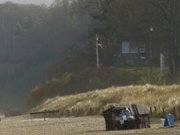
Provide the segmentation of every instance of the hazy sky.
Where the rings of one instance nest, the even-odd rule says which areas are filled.
[[[14,3],[18,3],[27,4],[38,4],[39,5],[44,4],[48,5],[53,4],[51,3],[55,0],[0,0],[0,3],[4,3],[5,2],[10,1]]]

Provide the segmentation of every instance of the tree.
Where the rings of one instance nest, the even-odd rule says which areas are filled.
[[[178,57],[179,43],[178,39],[179,29],[180,12],[178,7],[180,7],[180,2],[176,0],[150,0],[146,1],[142,0],[113,0],[115,1],[102,0],[101,3],[100,12],[95,15],[94,14],[94,18],[99,21],[96,25],[98,25],[96,29],[106,40],[110,40],[111,46],[114,50],[111,54],[112,56],[115,52],[116,44],[124,39],[139,39],[137,38],[143,39],[148,43],[150,42],[149,35],[149,30],[151,26],[155,30],[153,31],[154,43],[152,47],[156,50],[159,48],[158,50],[168,51],[168,58],[169,70],[172,75],[176,76],[178,69]],[[160,46],[156,46],[157,43]],[[166,46],[166,42],[168,43]],[[108,54],[107,52],[104,53]],[[108,51],[109,53],[109,48]]]
[[[177,77],[179,56],[178,52],[179,48],[179,36],[180,24],[179,26],[180,18],[180,12],[179,8],[180,6],[180,2],[177,0],[160,0],[156,1],[152,1],[153,4],[156,8],[157,13],[158,16],[156,22],[157,23],[159,28],[161,28],[161,32],[165,32],[160,35],[164,35],[164,40],[168,39],[167,40],[168,44],[167,48],[168,52],[168,58],[169,70],[172,75],[176,77]],[[164,34],[165,33],[165,36]]]

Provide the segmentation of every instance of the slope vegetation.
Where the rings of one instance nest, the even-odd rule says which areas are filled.
[[[73,72],[67,72],[61,75],[56,76],[51,79],[37,85],[32,89],[31,100],[31,104],[36,104],[48,98],[52,98],[59,95],[62,96],[67,95],[71,95],[75,93],[79,93],[86,92],[98,89],[103,89],[108,88],[114,86],[114,87],[121,86],[137,85],[141,85],[146,84],[147,81],[145,68],[141,67],[133,68],[124,68],[106,67],[102,67],[100,70],[95,68],[89,68],[75,73]],[[151,79],[155,82],[158,83],[158,76],[159,74],[157,69],[154,69],[152,73],[154,77]]]
[[[96,114],[100,114],[104,108],[105,107],[110,103],[118,103],[125,104],[138,103],[154,107],[155,106],[159,107],[164,108],[167,110],[169,110],[176,106],[178,108],[179,108],[180,102],[180,86],[178,85],[164,86],[146,85],[140,86],[141,85],[137,85],[135,86],[117,87],[113,87],[105,89],[92,91],[84,93],[74,95],[64,96],[58,96],[47,100],[41,104],[32,109],[32,111],[56,110],[60,110],[64,111],[69,110],[71,113],[75,110],[79,110],[80,115]]]

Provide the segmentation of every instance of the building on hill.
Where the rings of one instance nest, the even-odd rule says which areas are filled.
[[[115,56],[117,57],[116,64],[120,66],[145,66],[150,60],[153,61],[153,64],[159,66],[160,64],[160,57],[161,51],[160,47],[161,47],[158,43],[154,42],[152,44],[152,42],[139,39],[131,39],[127,40],[124,40],[119,43],[119,50],[117,55]]]
[[[120,50],[118,51],[117,64],[120,65],[130,65],[128,66],[140,65],[144,64],[147,59],[148,54],[147,56],[148,49],[147,51],[146,43],[143,41],[127,40],[125,40],[120,43]]]

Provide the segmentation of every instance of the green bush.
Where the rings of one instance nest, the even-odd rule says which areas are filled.
[[[89,68],[77,73],[71,73],[67,72],[63,74],[62,75],[51,79],[42,84],[38,85],[33,89],[31,99],[32,101],[37,102],[38,98],[40,100],[52,97],[59,95],[64,95],[77,93],[84,92],[91,90],[107,88],[112,86],[116,86],[137,85],[142,85],[147,83],[147,77],[146,68],[140,67],[123,68],[107,67],[103,67],[98,69],[96,68]],[[157,83],[159,79],[159,72],[158,68],[152,68],[152,79],[154,83]]]

